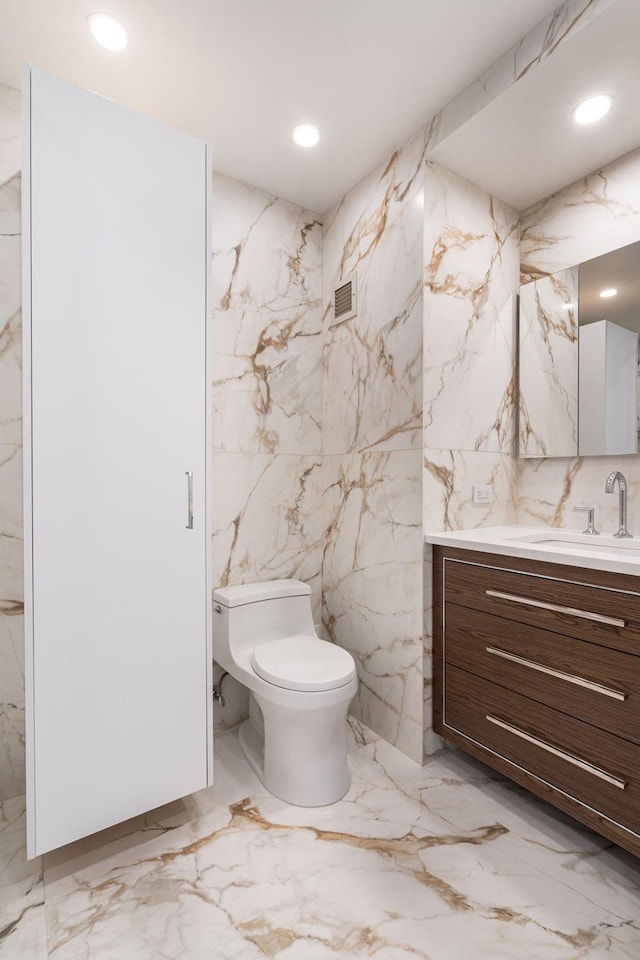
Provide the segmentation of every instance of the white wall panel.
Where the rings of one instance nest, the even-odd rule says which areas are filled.
[[[205,144],[34,69],[31,73],[29,197],[30,232],[25,286],[30,287],[30,317],[25,324],[29,367],[25,372],[28,407],[24,436],[31,448],[24,501],[32,537],[27,562],[31,586],[28,643],[30,714],[28,720],[30,855],[42,852],[206,786],[210,775],[210,646],[206,524],[207,390],[206,336],[207,282],[207,161]],[[187,471],[193,471],[194,525],[187,530]]]

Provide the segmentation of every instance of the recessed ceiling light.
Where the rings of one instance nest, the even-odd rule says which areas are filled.
[[[296,127],[293,132],[293,140],[299,145],[305,147],[310,147],[315,145],[318,143],[320,136],[318,128],[316,126],[309,124],[303,124]]]
[[[608,298],[615,297],[618,291],[614,288],[603,289],[600,293],[600,298]]]
[[[576,123],[584,125],[593,123],[604,117],[609,111],[613,102],[611,97],[607,95],[598,95],[585,100],[574,110],[573,117]]]
[[[113,52],[119,52],[126,48],[129,41],[129,36],[125,28],[113,17],[105,13],[98,12],[91,14],[88,18],[88,22],[90,30],[94,38],[100,45]]]

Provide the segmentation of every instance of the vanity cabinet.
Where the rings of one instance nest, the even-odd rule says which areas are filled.
[[[434,728],[439,734],[634,853],[640,855],[640,578],[536,561],[444,547],[434,547]]]

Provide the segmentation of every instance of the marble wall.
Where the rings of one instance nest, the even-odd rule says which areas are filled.
[[[523,283],[558,271],[640,239],[640,148],[571,185],[525,211],[522,216],[521,267]],[[584,528],[584,515],[572,513],[573,506],[592,505],[596,506],[596,526],[605,533],[617,530],[618,496],[605,494],[605,479],[611,470],[621,469],[629,481],[629,526],[632,532],[640,535],[640,456],[598,457],[522,460],[518,463],[518,520],[522,523],[547,524],[578,529]]]
[[[432,162],[426,162],[424,177],[424,296],[423,327],[424,351],[423,438],[423,530],[450,530],[516,521],[515,464],[515,310],[519,262],[519,218],[516,211],[452,172]],[[432,644],[431,547],[424,550],[423,726],[425,755],[433,752],[441,745],[432,728]],[[492,484],[495,497],[489,505],[472,504],[472,484]]]
[[[424,466],[423,529],[438,530],[511,522],[515,519],[514,466],[515,402],[515,297],[518,287],[518,254],[519,220],[517,212],[464,179],[431,161],[425,166],[424,250],[424,413],[423,436]],[[471,504],[471,484],[493,484],[494,498],[491,504],[480,506]]]
[[[579,270],[576,266],[525,284],[520,291],[518,452],[521,457],[574,456],[578,453],[578,296]]]
[[[321,571],[323,526],[321,515],[322,267],[322,225],[315,214],[215,172],[212,195],[213,222],[212,305],[213,578],[216,585],[295,576],[311,584],[316,623],[320,620]],[[231,677],[224,680],[225,708],[215,707],[216,725],[229,726],[246,715],[246,696]]]
[[[323,322],[325,335],[323,359],[322,468],[323,512],[325,525],[322,622],[325,635],[354,654],[358,668],[359,690],[352,706],[353,715],[414,759],[422,761],[422,689],[423,681],[422,618],[421,441],[422,417],[422,206],[424,137],[422,130],[324,216]],[[333,288],[354,271],[357,275],[358,314],[337,326],[329,327]]]
[[[22,567],[21,382],[21,270],[20,168],[21,164],[20,128],[20,94],[16,91],[0,84],[0,802],[25,793],[24,740],[23,574]]]

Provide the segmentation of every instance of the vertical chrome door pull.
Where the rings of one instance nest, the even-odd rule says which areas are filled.
[[[186,529],[193,529],[193,473],[190,471],[184,471],[187,478],[187,518]]]

